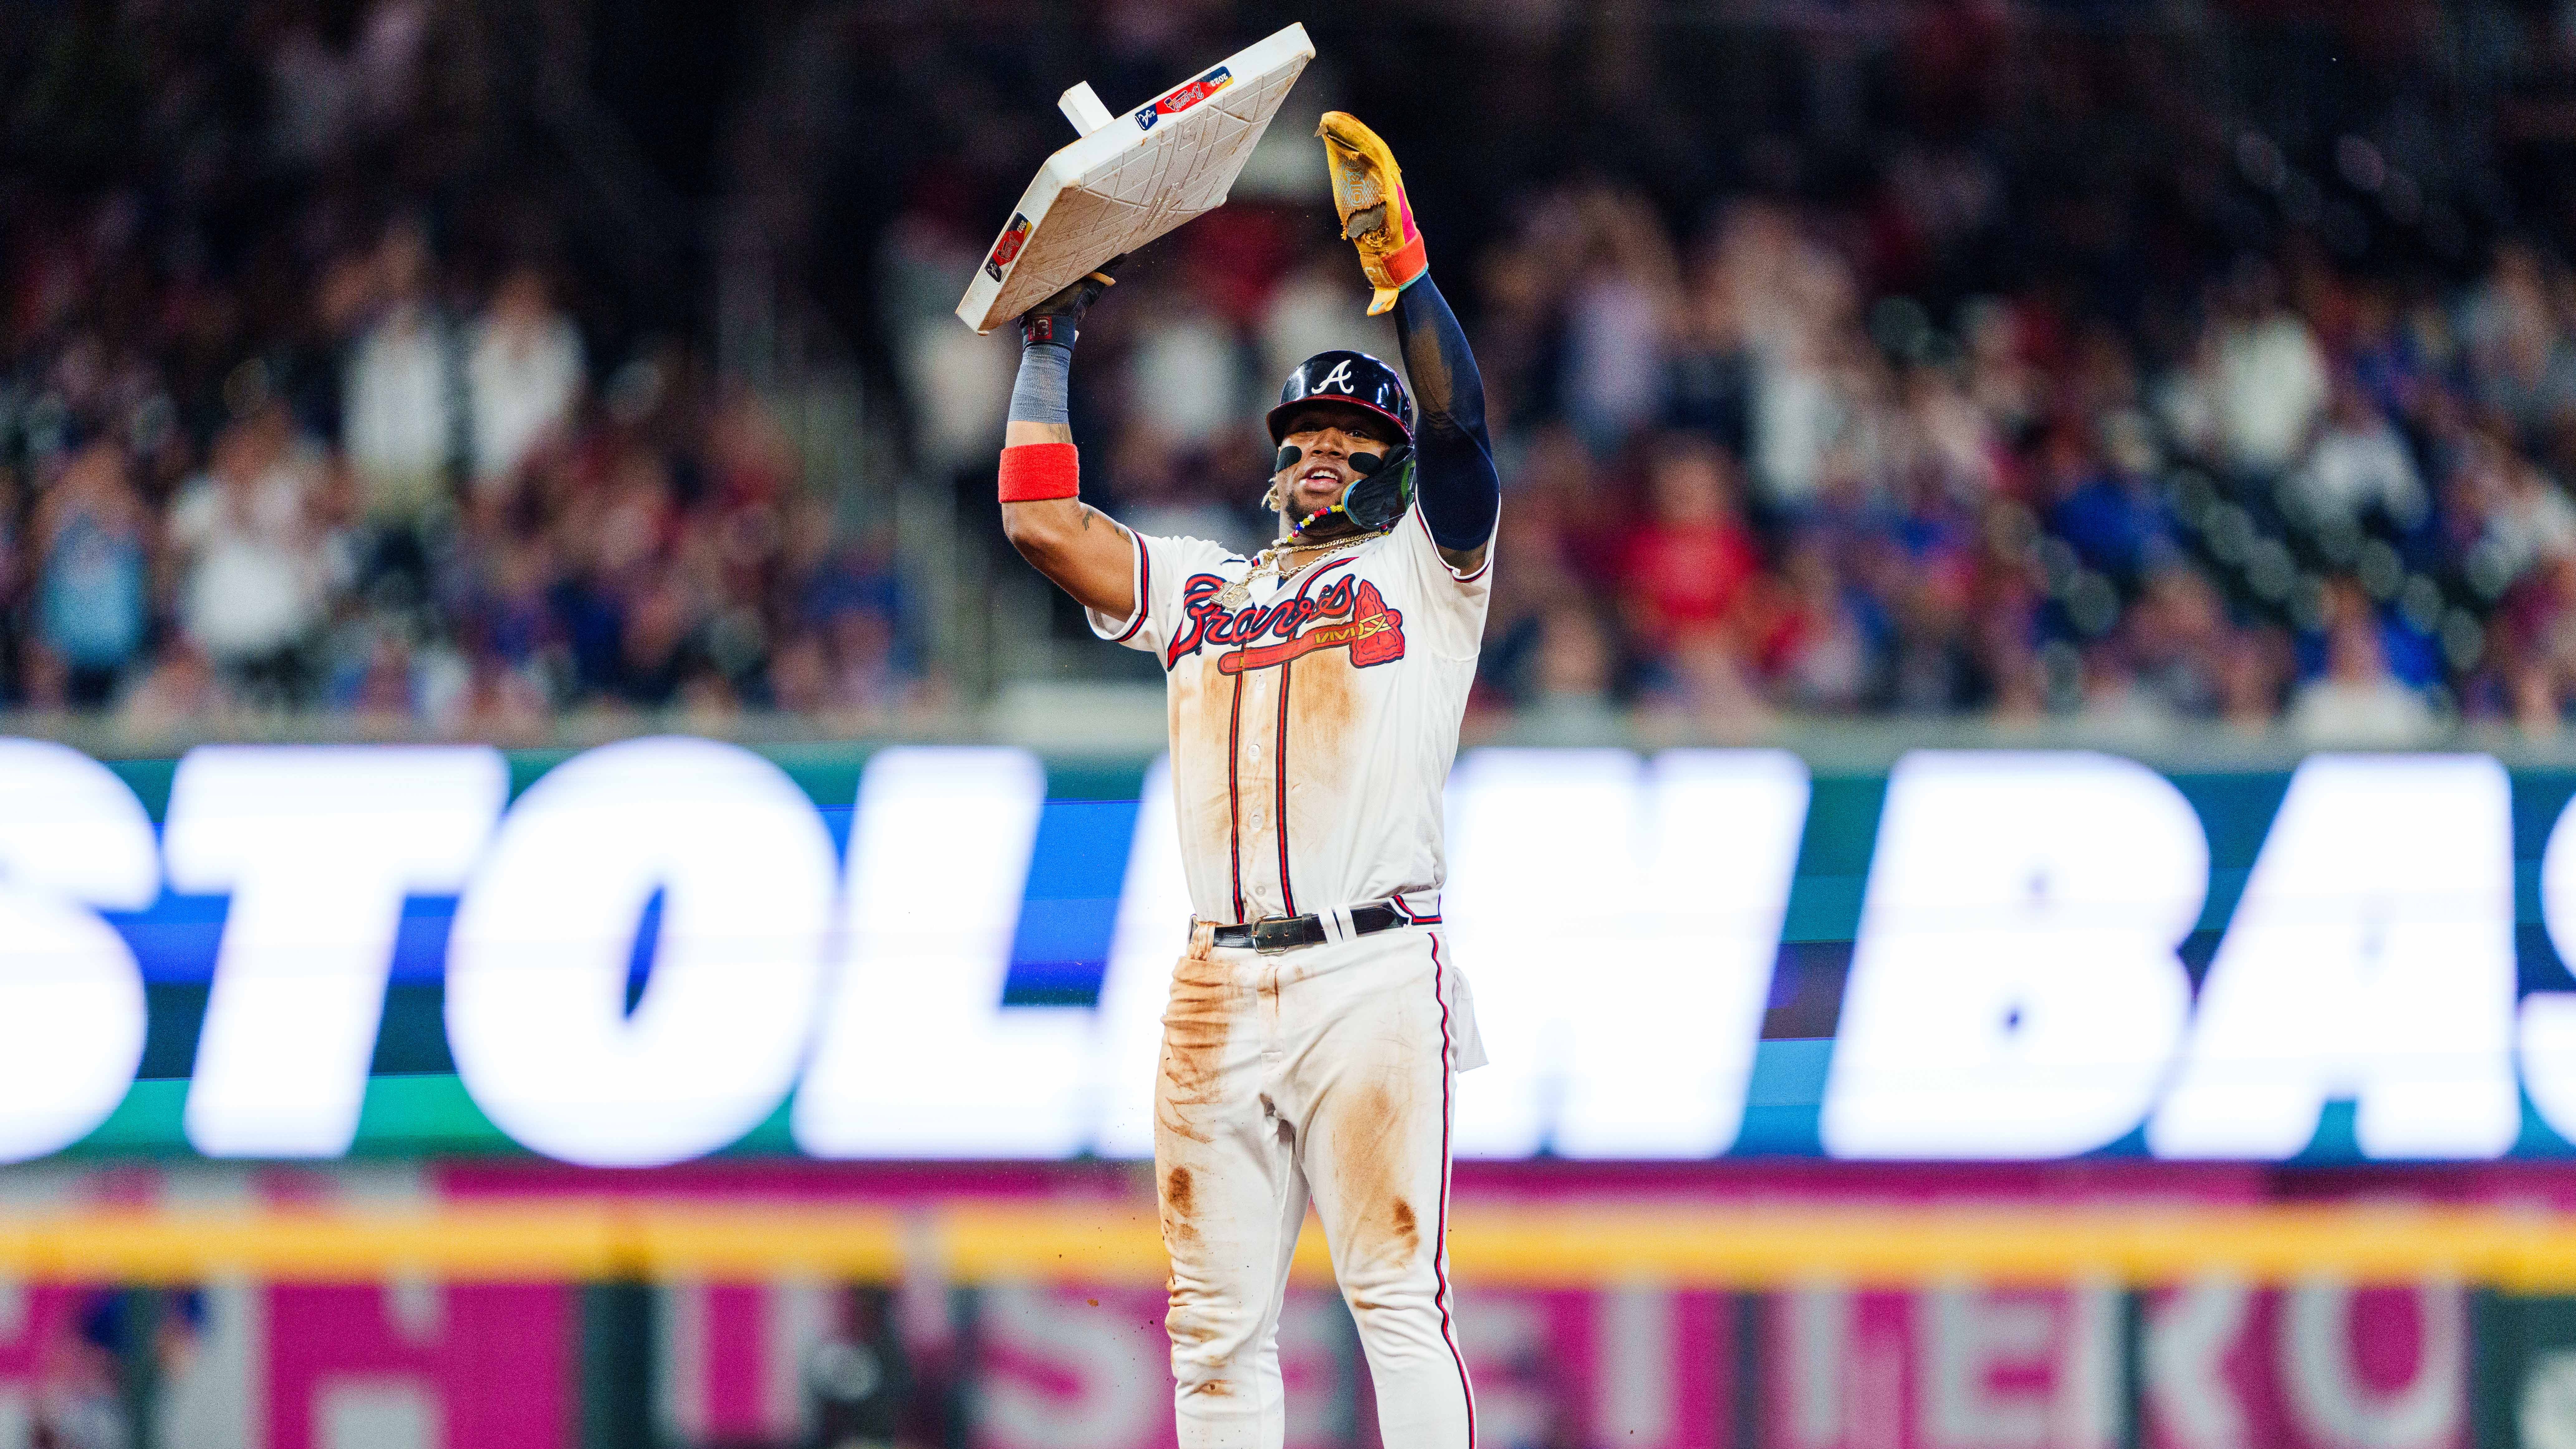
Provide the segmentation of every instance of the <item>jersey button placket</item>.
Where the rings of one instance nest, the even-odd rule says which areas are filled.
[[[1244,776],[1259,783],[1248,796],[1247,828],[1253,843],[1246,860],[1266,863],[1259,877],[1265,916],[1290,913],[1279,884],[1284,863],[1279,860],[1275,805],[1280,760],[1275,735],[1278,705],[1288,670],[1278,665],[1255,673],[1258,710],[1248,696],[1243,731],[1248,761]],[[1259,957],[1256,994],[1260,1016],[1265,1077],[1276,1082],[1284,1057],[1281,1023],[1282,988],[1295,953]]]
[[[1270,732],[1279,670],[1267,669],[1251,673],[1244,705],[1239,776],[1243,783],[1244,855],[1248,888],[1256,880],[1262,883],[1257,892],[1265,905],[1248,913],[1256,916],[1280,913],[1275,885],[1276,869],[1272,827],[1274,823],[1275,751],[1264,746]]]
[[[1246,826],[1249,831],[1258,832],[1266,828],[1269,820],[1272,779],[1263,764],[1265,752],[1260,739],[1256,734],[1254,720],[1266,720],[1267,713],[1254,714],[1251,708],[1252,697],[1247,697],[1247,712],[1249,716],[1244,730],[1243,759],[1240,774],[1246,785]]]

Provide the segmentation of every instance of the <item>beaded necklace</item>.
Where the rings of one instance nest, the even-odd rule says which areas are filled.
[[[1248,602],[1251,584],[1265,577],[1282,578],[1384,536],[1382,531],[1363,535],[1327,546],[1290,541],[1266,547],[1257,554],[1252,567],[1243,578],[1229,582],[1217,595],[1218,603],[1229,610],[1239,608]],[[1316,549],[1306,563],[1292,569],[1285,565],[1299,553]]]

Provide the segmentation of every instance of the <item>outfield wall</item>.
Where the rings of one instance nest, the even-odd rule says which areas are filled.
[[[522,1149],[590,1165],[647,1165],[733,1151],[843,1160],[1140,1158],[1163,981],[1186,924],[1162,770],[1138,757],[1047,758],[1011,748],[805,748],[775,753],[666,737],[553,756],[432,747],[205,746],[177,762],[96,763],[54,744],[0,746],[0,1026],[0,1157],[152,1152],[276,1159]],[[2576,926],[2576,845],[2555,850],[2576,772],[2508,770],[2482,755],[2313,756],[2293,770],[2165,774],[2098,751],[1920,751],[1869,774],[1818,773],[1785,751],[1467,751],[1452,782],[1448,942],[1472,984],[1493,1064],[1461,1082],[1461,1157],[1613,1159],[2428,1161],[2564,1157],[2576,1132],[2576,990],[2555,941]]]
[[[983,748],[789,749],[642,739],[570,756],[416,747],[206,747],[179,761],[97,763],[53,744],[0,743],[0,1149],[25,1164],[0,1173],[0,1444],[105,1325],[195,1316],[187,1355],[126,1357],[155,1383],[167,1442],[285,1446],[570,1445],[790,1437],[808,1422],[819,1346],[861,1340],[909,1365],[911,1406],[973,1445],[1167,1445],[1156,1244],[1139,1156],[1159,991],[1184,926],[1161,773],[1152,760]],[[1459,761],[1444,928],[1473,982],[1494,1065],[1461,1080],[1456,1258],[1468,1352],[1495,1443],[1559,1434],[1663,1447],[2553,1445],[2545,1428],[2575,1364],[2576,1186],[2567,1175],[2576,1054],[2556,933],[2576,924],[2576,843],[2558,843],[2576,772],[2508,769],[2481,755],[2313,758],[2292,769],[2164,773],[2097,751],[1926,752],[1853,773],[1772,751],[1480,750]],[[1363,1366],[1310,1241],[1284,1345],[1299,1446],[1349,1443],[1366,1408]]]

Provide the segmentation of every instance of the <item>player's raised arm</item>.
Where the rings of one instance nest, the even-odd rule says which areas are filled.
[[[1318,131],[1324,142],[1345,237],[1354,243],[1374,290],[1370,316],[1395,309],[1400,343],[1421,416],[1414,444],[1416,499],[1440,552],[1452,567],[1467,574],[1482,566],[1498,518],[1501,488],[1487,433],[1480,373],[1458,322],[1428,275],[1426,249],[1392,152],[1373,131],[1345,112],[1326,112]]]
[[[1128,614],[1136,600],[1136,544],[1123,526],[1078,499],[1078,459],[1069,424],[1069,373],[1081,316],[1110,284],[1115,261],[1035,306],[1019,320],[1024,350],[1010,404],[1000,467],[1001,510],[1006,537],[1027,561],[1087,608],[1115,617]]]

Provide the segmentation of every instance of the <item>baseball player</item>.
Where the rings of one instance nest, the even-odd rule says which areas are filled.
[[[1168,676],[1171,771],[1194,922],[1166,1012],[1154,1117],[1162,1231],[1170,1262],[1168,1323],[1182,1449],[1278,1449],[1285,1430],[1275,1336],[1290,1258],[1311,1198],[1369,1360],[1384,1442],[1405,1449],[1470,1449],[1473,1406],[1453,1319],[1445,1253],[1453,1076],[1484,1061],[1469,994],[1442,944],[1443,794],[1480,646],[1499,496],[1477,367],[1453,315],[1426,273],[1426,252],[1391,151],[1353,116],[1332,111],[1320,125],[1338,211],[1374,291],[1370,315],[1395,309],[1404,363],[1421,396],[1420,421],[1396,371],[1359,351],[1323,352],[1292,372],[1266,424],[1277,450],[1265,502],[1280,515],[1278,541],[1248,558],[1204,540],[1137,535],[1077,500],[1077,461],[1067,425],[1067,379],[1080,316],[1110,282],[1096,273],[1021,318],[1024,349],[999,471],[1005,529],[1022,556],[1083,604],[1100,637],[1156,654]]]

